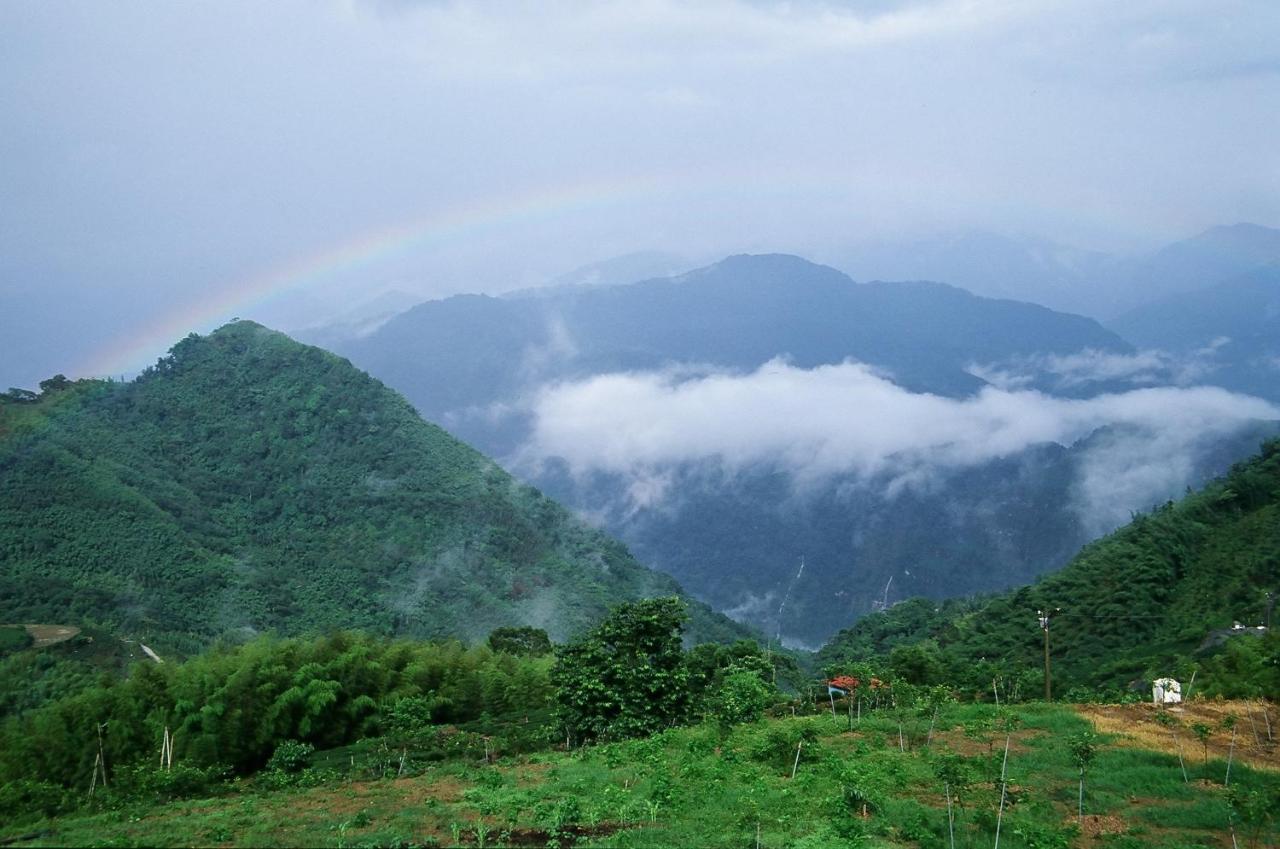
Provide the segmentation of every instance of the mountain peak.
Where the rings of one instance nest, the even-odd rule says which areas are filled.
[[[852,284],[852,279],[837,269],[813,262],[797,255],[781,253],[735,254],[708,266],[689,272],[677,279],[690,281],[711,278],[732,279],[735,283],[758,284],[785,282],[810,282],[819,281],[831,283]]]
[[[1190,238],[1175,242],[1158,252],[1156,256],[1173,254],[1181,258],[1190,255],[1209,254],[1219,261],[1228,260],[1235,266],[1243,269],[1249,264],[1280,260],[1280,230],[1253,223],[1240,222],[1235,224],[1214,226]]]
[[[495,463],[419,417],[404,399],[345,360],[251,321],[234,321],[205,336],[190,335],[173,346],[171,354],[130,384],[109,384],[51,412],[42,428],[0,437],[0,466],[5,473],[0,512],[13,517],[17,556],[0,577],[0,620],[62,621],[84,615],[134,632],[207,641],[229,631],[298,633],[320,629],[357,628],[417,635],[478,638],[499,625],[532,625],[562,639],[602,617],[611,603],[680,592],[674,580],[641,567],[623,546],[585,525],[539,492],[516,482]],[[694,603],[694,619],[719,635],[740,636],[726,621]]]

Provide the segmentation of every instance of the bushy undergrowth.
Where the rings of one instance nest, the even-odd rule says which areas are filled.
[[[1031,704],[997,712],[987,705],[945,704],[934,722],[934,737],[898,735],[892,707],[869,710],[851,728],[840,703],[837,711],[750,721],[726,728],[714,720],[638,738],[573,749],[518,755],[485,751],[486,735],[437,728],[439,759],[425,759],[403,737],[370,739],[338,749],[305,753],[305,747],[284,746],[277,768],[261,772],[252,782],[218,784],[223,799],[177,808],[163,799],[199,793],[198,782],[165,796],[165,787],[123,779],[89,811],[69,815],[60,788],[11,784],[5,791],[54,820],[60,838],[71,843],[116,840],[165,844],[215,842],[371,845],[473,845],[598,843],[617,847],[706,846],[878,847],[948,847],[953,832],[958,847],[990,846],[998,826],[1005,849],[1062,849],[1079,844],[1076,810],[1079,776],[1070,742],[1091,726],[1067,706]],[[1100,846],[1149,846],[1155,833],[1166,847],[1218,845],[1234,826],[1241,847],[1258,846],[1275,833],[1280,777],[1235,763],[1231,790],[1222,786],[1223,762],[1192,763],[1189,783],[1172,755],[1122,745],[1101,735],[1084,796],[1085,814],[1107,816],[1115,832]],[[155,778],[179,784],[188,778]]]

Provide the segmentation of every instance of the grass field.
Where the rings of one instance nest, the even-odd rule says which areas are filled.
[[[1054,847],[1231,847],[1233,828],[1239,847],[1277,846],[1277,827],[1263,804],[1280,797],[1280,760],[1264,733],[1254,739],[1245,712],[1264,723],[1261,704],[1190,703],[1174,723],[1161,724],[1152,706],[1023,705],[999,714],[984,705],[948,705],[930,729],[931,716],[880,711],[852,723],[845,714],[775,718],[725,731],[711,725],[674,729],[648,739],[516,757],[474,751],[443,760],[425,761],[409,746],[397,751],[372,741],[316,755],[315,768],[295,776],[269,775],[229,784],[213,798],[160,802],[99,795],[95,810],[0,830],[0,837],[29,836],[13,845],[180,846],[480,846],[951,847],[991,847],[998,827],[1001,847],[1035,849]],[[1097,729],[1097,754],[1086,773],[1083,820],[1077,816],[1080,776],[1068,745],[1073,736]],[[1189,728],[1213,721],[1207,756]],[[1229,713],[1237,717],[1234,752],[1221,720]],[[1175,752],[1175,735],[1181,735],[1186,776]],[[1232,760],[1230,788],[1224,786],[1228,753]]]

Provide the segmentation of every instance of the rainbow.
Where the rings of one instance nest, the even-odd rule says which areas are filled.
[[[335,275],[369,267],[397,256],[451,240],[462,239],[488,230],[662,196],[671,188],[688,186],[679,175],[666,174],[662,177],[638,176],[537,189],[520,195],[487,198],[431,214],[379,230],[363,233],[332,247],[292,259],[258,273],[213,287],[208,296],[174,311],[95,352],[72,374],[94,376],[132,374],[144,368],[189,332],[204,332],[273,297],[311,285]],[[705,180],[698,181],[705,190]]]

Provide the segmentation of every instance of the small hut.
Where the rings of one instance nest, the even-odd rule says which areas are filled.
[[[1181,703],[1182,699],[1181,686],[1177,680],[1168,677],[1156,679],[1153,683],[1153,701],[1156,705]]]

